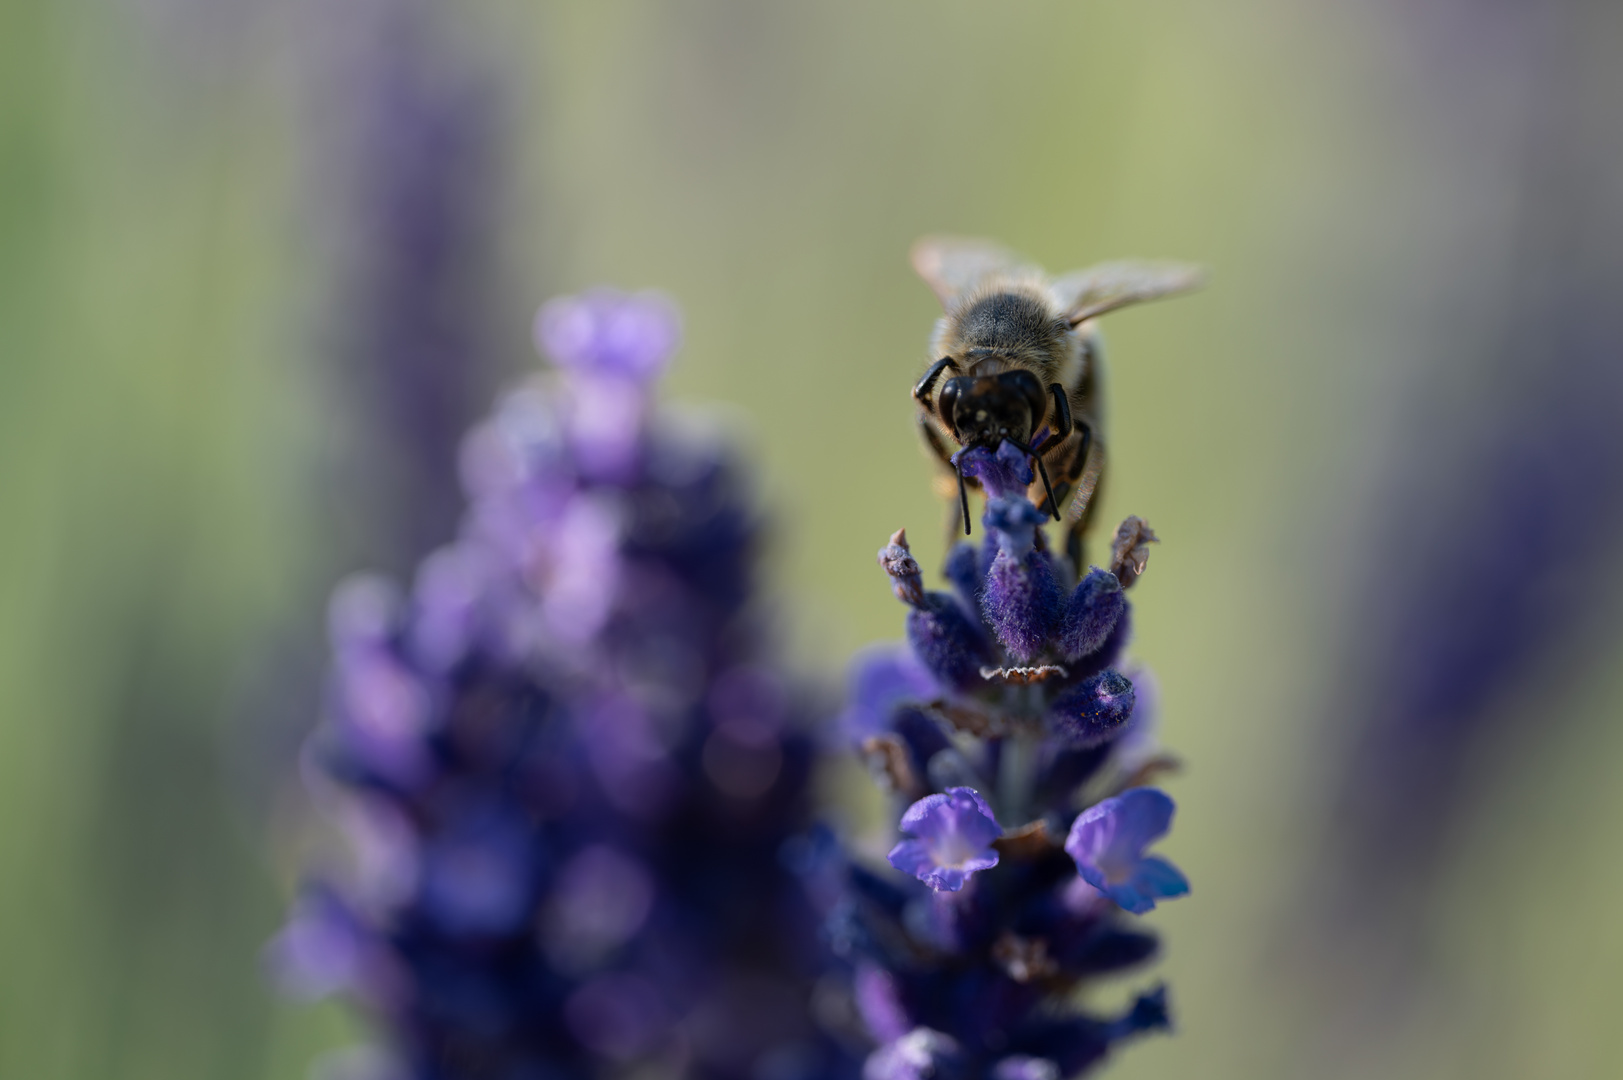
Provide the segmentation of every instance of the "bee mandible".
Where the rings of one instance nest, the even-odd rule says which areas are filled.
[[[1100,429],[1102,351],[1094,320],[1118,308],[1192,290],[1202,282],[1200,269],[1181,263],[1128,261],[1104,263],[1052,279],[1011,252],[989,241],[930,237],[913,245],[911,263],[941,302],[945,313],[937,322],[931,344],[933,361],[914,387],[920,431],[928,447],[956,479],[956,506],[966,535],[970,533],[968,483],[948,440],[966,450],[978,446],[994,452],[1005,440],[1033,461],[1037,476],[1029,496],[1052,518],[1068,520],[1065,550],[1080,572],[1083,541],[1106,457]]]

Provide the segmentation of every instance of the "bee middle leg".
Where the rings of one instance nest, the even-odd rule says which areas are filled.
[[[1057,479],[1052,486],[1052,501],[1045,497],[1038,508],[1043,514],[1059,518],[1057,508],[1063,506],[1076,488],[1077,481],[1082,476],[1093,441],[1091,427],[1083,422],[1076,422],[1073,426],[1068,411],[1064,418],[1067,430],[1065,435],[1048,441],[1042,448],[1042,456],[1048,463]],[[1071,431],[1080,431],[1080,439],[1073,441],[1067,439]]]
[[[945,370],[956,372],[960,369],[952,357],[943,357],[931,365],[913,389],[912,393],[915,400],[927,411],[933,413],[937,411],[934,403],[933,392],[936,383]]]
[[[1065,549],[1072,566],[1080,576],[1086,567],[1084,537],[1091,524],[1094,508],[1098,500],[1098,487],[1102,476],[1104,447],[1093,439],[1091,427],[1085,421],[1074,421],[1074,428],[1081,437],[1064,444],[1056,441],[1050,452],[1053,456],[1050,460],[1059,478],[1054,484],[1052,505],[1045,499],[1040,511],[1052,514],[1055,507],[1063,506],[1076,495],[1067,514]]]

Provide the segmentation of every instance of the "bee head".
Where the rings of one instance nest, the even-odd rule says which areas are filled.
[[[942,390],[939,405],[940,414],[948,423],[955,438],[965,447],[979,446],[995,450],[1006,438],[1018,446],[1028,445],[1036,424],[1046,411],[1046,400],[1041,384],[1032,373],[1023,369],[1016,369],[989,376],[959,376],[947,381]]]

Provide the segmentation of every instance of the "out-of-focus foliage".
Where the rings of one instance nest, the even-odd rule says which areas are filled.
[[[859,643],[894,636],[894,609],[874,579],[873,540],[907,524],[924,567],[940,565],[939,507],[913,436],[907,386],[921,368],[935,301],[905,266],[907,243],[927,230],[993,235],[1056,270],[1118,255],[1175,256],[1208,264],[1213,285],[1197,298],[1115,316],[1108,330],[1110,475],[1100,521],[1142,513],[1165,540],[1137,597],[1140,654],[1161,675],[1167,740],[1194,764],[1177,788],[1185,814],[1165,851],[1198,885],[1196,901],[1158,913],[1179,1032],[1123,1059],[1113,1076],[1302,1076],[1370,1040],[1338,969],[1300,962],[1278,930],[1313,894],[1297,887],[1326,830],[1320,796],[1339,774],[1328,701],[1364,609],[1356,600],[1394,466],[1382,446],[1440,462],[1490,401],[1474,351],[1458,343],[1503,315],[1507,269],[1550,224],[1538,206],[1566,196],[1488,182],[1511,167],[1497,133],[1528,122],[1530,83],[1482,69],[1463,79],[1414,31],[1408,7],[1307,0],[760,5],[739,0],[575,5],[472,0],[439,8],[441,33],[501,91],[486,358],[490,371],[526,364],[526,304],[601,279],[669,289],[688,311],[688,347],[671,392],[731,403],[760,461],[800,656],[832,673]],[[357,475],[353,431],[374,420],[324,343],[339,266],[315,235],[314,126],[337,114],[320,44],[396,2],[315,5],[307,0],[7,0],[0,9],[0,957],[0,1076],[84,1078],[299,1076],[318,1048],[344,1041],[331,1014],[276,1003],[255,965],[291,887],[290,831],[276,780],[289,747],[253,725],[317,710],[311,676],[265,677],[274,642],[318,639],[322,594],[367,542],[336,515]],[[1435,978],[1398,1000],[1401,1025],[1375,1069],[1384,1075],[1593,1076],[1618,1071],[1623,1052],[1610,1017],[1623,993],[1623,942],[1607,917],[1623,887],[1603,857],[1612,834],[1619,688],[1580,665],[1533,697],[1504,701],[1531,745],[1476,753],[1466,777],[1485,791],[1448,844],[1420,939]],[[1577,2],[1551,6],[1549,39],[1569,41],[1564,139],[1583,171],[1618,158],[1609,112],[1617,16]],[[1615,617],[1590,632],[1592,656],[1615,654]],[[1612,228],[1605,194],[1574,230]],[[1417,384],[1448,406],[1416,416]],[[1418,7],[1457,19],[1463,4],[1429,0]]]

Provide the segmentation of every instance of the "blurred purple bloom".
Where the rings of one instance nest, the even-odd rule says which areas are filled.
[[[934,890],[957,892],[974,873],[997,865],[999,856],[989,845],[1003,833],[990,808],[978,792],[966,787],[953,787],[944,794],[928,795],[908,808],[900,822],[901,832],[915,839],[905,840],[895,846],[887,858],[893,866],[916,877]]]
[[[898,989],[895,978],[882,968],[866,963],[857,969],[853,981],[853,997],[864,1022],[872,1035],[883,1044],[900,1038],[909,1031],[909,1023],[905,1010],[898,998]]]
[[[287,992],[300,998],[313,999],[353,988],[362,981],[368,947],[363,930],[349,911],[325,889],[310,889],[295,905],[286,925],[267,947],[266,960],[274,977]]]
[[[893,708],[908,701],[926,700],[938,693],[938,686],[928,670],[915,656],[913,650],[892,646],[877,646],[864,651],[851,663],[849,704],[841,719],[841,727],[847,737],[857,740],[879,732],[887,725]]]
[[[1000,1060],[992,1069],[991,1080],[1061,1080],[1057,1064],[1051,1060],[1023,1055],[1015,1055]]]
[[[423,562],[408,597],[371,577],[349,581],[332,602],[333,673],[329,716],[306,752],[310,779],[352,840],[353,868],[313,887],[269,952],[281,981],[306,994],[343,990],[375,1019],[393,1075],[411,1080],[467,1075],[585,1077],[681,1064],[697,1075],[742,1080],[792,1059],[801,1078],[851,1076],[856,1064],[811,1018],[811,988],[820,971],[815,845],[808,840],[813,746],[805,733],[805,707],[763,650],[752,580],[758,530],[727,449],[661,423],[648,392],[676,343],[675,317],[666,301],[602,292],[549,304],[541,336],[570,365],[559,379],[513,392],[466,442],[462,467],[471,499],[458,539]],[[593,386],[621,395],[607,411]]]
[[[309,212],[332,277],[320,292],[332,301],[322,318],[329,351],[354,423],[346,432],[356,474],[344,476],[343,509],[361,520],[366,554],[397,567],[418,558],[453,526],[459,509],[454,452],[457,441],[492,392],[500,373],[490,333],[499,273],[497,217],[509,132],[498,68],[448,28],[435,6],[415,0],[379,0],[345,6],[342,15],[324,9],[299,37],[313,85],[307,102],[313,178]]]
[[[674,306],[659,293],[631,295],[611,290],[597,290],[579,295],[556,298],[541,307],[534,324],[536,346],[566,370],[601,377],[619,377],[645,383],[659,376],[680,344],[680,318]]]
[[[863,1071],[863,1080],[967,1080],[969,1073],[962,1048],[949,1036],[941,1032],[921,1027],[913,1030],[875,1051],[868,1060]]]
[[[1115,798],[1106,799],[1080,814],[1073,823],[1065,845],[1083,879],[1130,913],[1141,914],[1152,910],[1158,901],[1188,894],[1188,881],[1176,867],[1162,858],[1144,855],[1145,848],[1168,832],[1176,805],[1171,798],[1155,788],[1134,788]]]

